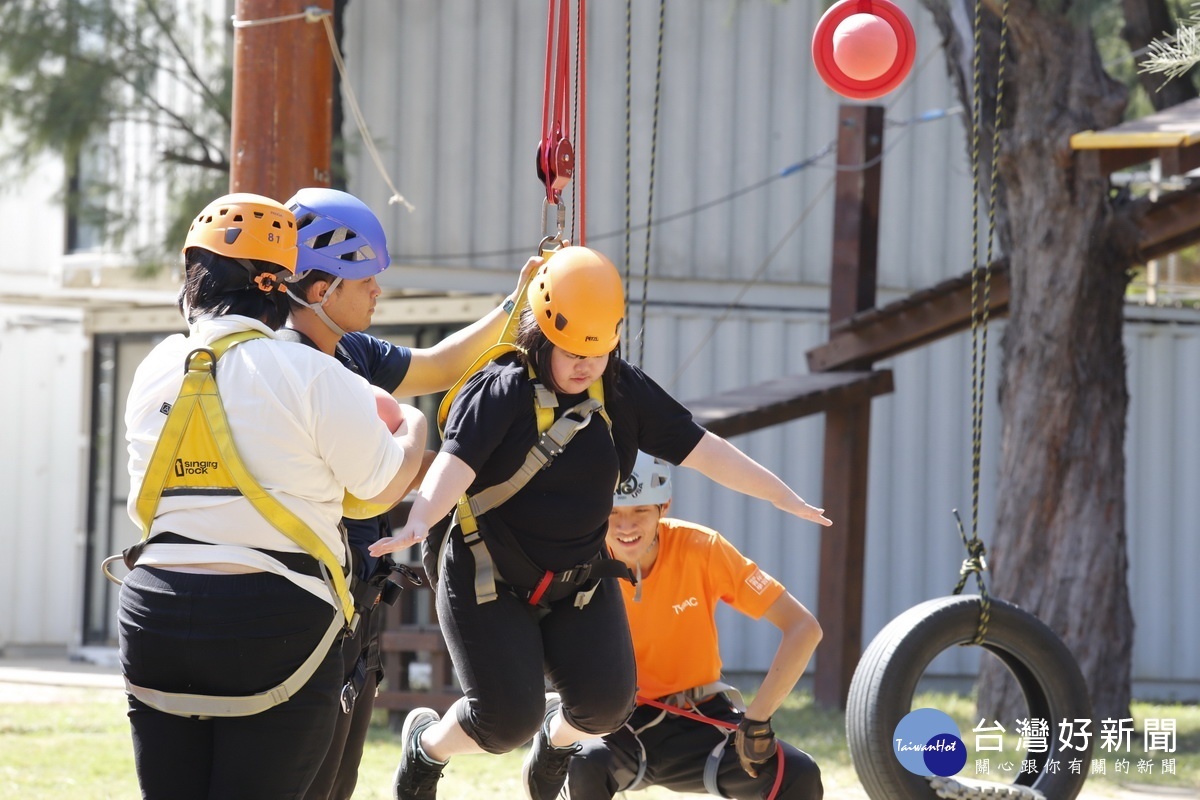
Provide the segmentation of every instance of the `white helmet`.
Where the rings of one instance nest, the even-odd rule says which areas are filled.
[[[670,501],[672,497],[671,473],[669,463],[663,460],[639,451],[630,477],[618,485],[614,494],[614,507],[650,505],[662,505]]]

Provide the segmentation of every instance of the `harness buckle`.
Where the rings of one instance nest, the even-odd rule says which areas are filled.
[[[588,605],[592,599],[595,593],[599,588],[601,582],[597,581],[590,590],[577,592],[575,596],[573,604],[575,608],[581,609]]]
[[[339,697],[341,710],[346,714],[351,714],[358,695],[358,693],[352,682],[347,682],[343,687]]]

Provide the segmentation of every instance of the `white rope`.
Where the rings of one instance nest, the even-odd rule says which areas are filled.
[[[302,19],[309,23],[322,22],[324,27],[334,61],[339,73],[346,96],[347,103],[369,154],[377,170],[391,191],[388,204],[402,204],[410,213],[416,209],[399,191],[388,174],[368,127],[347,72],[343,57],[338,46],[332,23],[332,11],[312,5],[301,12],[274,17],[251,20],[240,20],[235,17],[231,18],[233,28],[247,28]]]
[[[307,8],[301,12],[274,17],[251,20],[240,20],[235,16],[231,18],[233,28],[246,28],[300,19],[304,19],[309,22],[314,22],[322,17],[332,15],[331,11],[314,6]]]
[[[332,24],[331,15],[323,15],[320,20],[323,22],[334,60],[342,79],[342,85],[346,93],[346,99],[369,154],[379,173],[392,193],[388,200],[388,204],[401,204],[410,212],[415,210],[413,205],[403,197],[393,183],[384,166],[382,160],[371,135],[348,76],[342,55],[338,46]]]
[[[928,780],[931,788],[935,790],[937,797],[949,800],[989,800],[993,798],[1008,800],[1046,800],[1045,795],[1039,791],[1027,786],[961,778],[931,776]]]

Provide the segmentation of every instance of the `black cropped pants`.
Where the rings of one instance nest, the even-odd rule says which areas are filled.
[[[475,559],[458,534],[449,535],[442,554],[437,594],[438,618],[460,683],[466,695],[452,709],[464,730],[488,753],[505,753],[531,740],[544,719],[546,680],[561,695],[565,720],[578,730],[599,735],[619,729],[631,712],[636,688],[636,671],[632,643],[620,589],[613,578],[602,579],[589,604],[577,609],[572,596],[551,604],[548,608],[534,607],[501,587],[496,600],[481,605],[475,601]]]

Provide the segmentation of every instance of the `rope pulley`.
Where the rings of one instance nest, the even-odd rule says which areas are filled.
[[[812,57],[819,75],[829,88],[841,95],[853,99],[868,100],[877,98],[897,88],[907,77],[915,61],[916,41],[913,26],[902,10],[890,0],[839,0],[823,14],[814,32],[812,43]]]
[[[570,59],[570,17],[569,0],[549,0],[546,61],[541,138],[537,150],[536,166],[538,178],[544,184],[546,192],[546,205],[557,205],[560,209],[559,219],[562,219],[561,193],[574,176],[576,159],[574,146],[570,139],[569,116],[571,108]],[[543,225],[545,229],[545,207],[543,207]],[[563,230],[560,221],[559,234]]]

